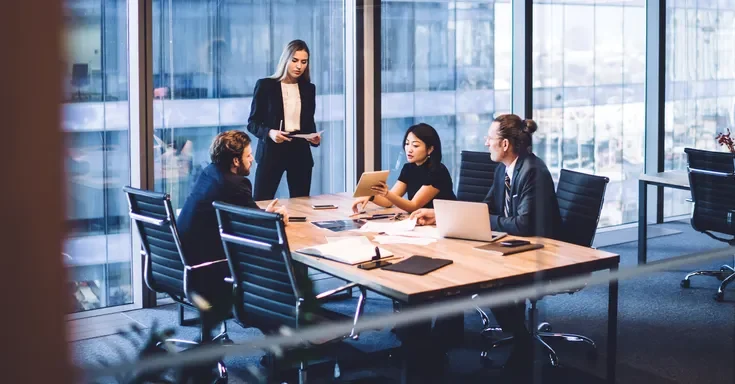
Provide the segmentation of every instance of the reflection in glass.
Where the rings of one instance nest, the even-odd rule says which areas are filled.
[[[315,162],[311,190],[312,195],[345,191],[345,161],[344,10],[342,0],[312,0],[286,3],[263,0],[246,1],[242,0],[153,0],[153,8],[154,168],[155,190],[170,193],[174,208],[181,208],[199,172],[209,163],[209,146],[216,133],[232,129],[246,130],[255,81],[272,74],[284,45],[294,39],[304,39],[311,50],[311,79],[317,89],[316,112],[317,130],[325,130],[320,147],[311,149]],[[276,195],[280,198],[289,197],[284,177]],[[251,170],[251,181],[257,168],[256,162]],[[257,141],[253,141],[253,153],[257,152]]]
[[[381,112],[382,168],[392,171],[387,184],[393,185],[406,161],[402,140],[407,128],[422,121],[436,128],[442,140],[443,162],[451,173],[456,187],[458,176],[461,150],[485,151],[483,139],[495,113],[510,112],[511,33],[511,1],[492,0],[471,2],[455,1],[385,1],[381,1]]]
[[[127,204],[121,188],[130,182],[128,95],[127,0],[65,0],[64,4],[66,52],[64,66],[63,128],[66,147],[65,167],[67,175],[66,183],[68,236],[64,244],[63,257],[69,271],[69,289],[72,297],[73,312],[133,303],[131,244]]]
[[[684,147],[692,147],[700,149],[726,151],[726,147],[718,146],[715,139],[717,133],[733,127],[735,108],[735,2],[703,2],[689,2],[667,3],[666,38],[665,166],[665,170],[685,170],[687,163]],[[692,206],[685,199],[690,197],[687,191],[665,190],[665,215],[670,216],[689,214]]]
[[[533,35],[533,116],[540,128],[534,136],[534,152],[546,162],[556,181],[562,168],[610,177],[599,225],[601,227],[637,221],[637,180],[644,163],[644,117],[643,98],[645,70],[645,41],[639,37],[645,35],[645,10],[643,2],[607,2],[601,3],[560,0],[552,3],[539,1],[533,5],[534,28]]]

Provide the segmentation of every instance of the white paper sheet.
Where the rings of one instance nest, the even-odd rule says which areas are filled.
[[[328,259],[352,265],[357,264],[371,260],[376,254],[376,246],[363,236],[358,236],[354,237],[347,237],[343,240],[331,242],[317,246],[299,249],[296,252]],[[393,256],[393,253],[383,248],[379,248],[381,257],[386,257]]]
[[[437,241],[436,239],[424,237],[416,237],[396,236],[382,235],[374,236],[374,240],[378,243],[383,244],[401,244],[424,245],[428,245]]]
[[[378,233],[383,232],[389,234],[400,232],[412,231],[415,227],[416,223],[416,219],[406,219],[408,220],[383,222],[377,221],[369,221],[359,229],[356,231],[361,232],[376,232]]]

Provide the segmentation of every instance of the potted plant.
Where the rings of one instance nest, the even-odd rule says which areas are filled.
[[[735,153],[735,146],[731,137],[731,133],[729,128],[727,128],[727,133],[720,133],[716,136],[716,140],[718,144],[723,145],[727,147],[730,153]]]

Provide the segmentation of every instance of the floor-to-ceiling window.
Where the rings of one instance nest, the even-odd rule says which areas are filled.
[[[406,129],[412,125],[422,122],[432,125],[438,132],[442,141],[443,161],[452,175],[456,188],[461,150],[483,150],[483,138],[496,113],[510,112],[511,45],[511,5],[509,0],[466,1],[398,1],[382,0],[381,6],[381,168],[391,170],[389,184],[394,184],[406,159],[402,142]]]
[[[644,165],[644,122],[645,33],[646,29],[644,0],[549,0],[534,2],[533,7],[533,116],[540,128],[534,136],[534,152],[544,160],[556,181],[562,168],[606,176],[610,178],[599,226],[609,226],[637,221],[637,182]]]
[[[128,50],[127,41],[128,21],[126,0],[64,0],[64,41],[66,49],[63,65],[64,76],[63,113],[63,129],[66,142],[65,168],[67,173],[66,182],[66,222],[68,232],[62,256],[69,270],[69,291],[73,295],[72,312],[76,312],[133,303],[131,239],[126,200],[121,188],[130,182],[128,79]]]
[[[735,0],[679,1],[667,1],[666,15],[665,154],[665,170],[685,170],[688,163],[683,148],[690,147],[709,150],[728,150],[715,142],[716,134],[733,128],[735,108]],[[666,189],[665,194],[665,212],[666,216],[689,214],[691,206],[686,200],[690,192]]]
[[[317,130],[324,130],[320,147],[311,149],[316,163],[313,171],[311,195],[345,191],[345,159],[352,150],[345,143],[345,75],[344,6],[342,0],[312,0],[300,1],[276,0],[153,0],[153,61],[155,190],[169,192],[175,209],[181,206],[198,174],[209,161],[208,149],[214,135],[225,130],[238,129],[245,131],[250,110],[254,86],[257,80],[272,75],[285,44],[294,39],[304,40],[310,48],[311,79],[317,89],[316,116]],[[289,197],[284,177],[275,197]],[[257,168],[256,162],[251,171],[251,180]],[[253,151],[257,151],[257,139],[253,144]]]

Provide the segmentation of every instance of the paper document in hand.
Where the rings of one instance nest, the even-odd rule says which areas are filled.
[[[358,230],[360,232],[384,232],[390,234],[399,232],[412,231],[416,224],[416,219],[406,219],[408,220],[384,222],[369,221]]]
[[[371,243],[365,243],[362,236],[358,237],[349,237],[341,241],[332,242],[318,246],[299,249],[296,252],[308,255],[320,257],[352,265],[370,261],[376,255],[375,246]],[[383,248],[379,248],[381,259],[394,254]]]
[[[321,135],[324,131],[324,130],[314,133],[306,134],[292,134],[288,137],[297,138],[311,139],[313,138]]]

